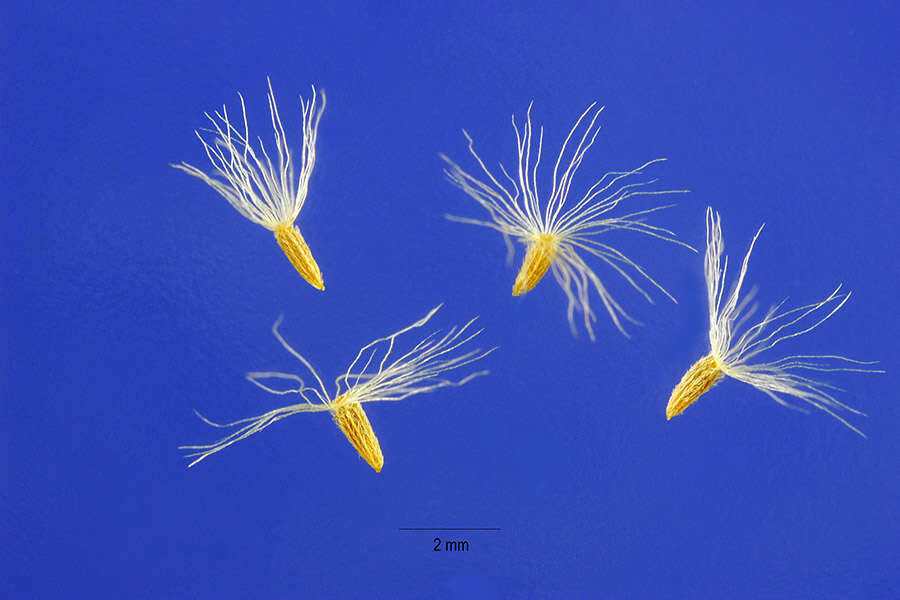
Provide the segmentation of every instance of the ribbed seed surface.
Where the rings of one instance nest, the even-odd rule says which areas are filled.
[[[685,409],[716,383],[721,374],[721,370],[713,356],[709,355],[697,361],[685,374],[672,393],[666,409],[667,420],[682,413]]]
[[[279,245],[292,264],[302,277],[314,287],[320,290],[324,290],[324,283],[320,270],[311,253],[308,246],[296,226],[281,224],[274,232]]]
[[[359,403],[349,403],[333,411],[333,418],[339,427],[363,459],[377,472],[381,471],[384,461],[378,440],[362,407]],[[336,401],[340,403],[340,398]]]
[[[529,246],[524,260],[513,287],[512,295],[516,296],[530,291],[542,278],[550,266],[557,252],[557,246],[552,236],[546,234],[541,236]]]

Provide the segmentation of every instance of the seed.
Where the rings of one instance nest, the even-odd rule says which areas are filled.
[[[320,290],[324,290],[324,282],[319,268],[311,253],[307,244],[297,228],[291,224],[281,223],[274,231],[275,236],[278,243],[292,264],[302,277],[314,287]]]
[[[557,244],[554,236],[547,234],[541,234],[529,247],[513,287],[512,295],[518,296],[531,290],[542,278],[550,266],[557,253]]]
[[[667,420],[682,413],[685,409],[713,386],[718,380],[722,372],[716,360],[711,354],[694,363],[686,373],[671,394],[666,410]]]
[[[378,440],[362,407],[359,403],[353,402],[341,406],[332,412],[333,418],[342,431],[360,455],[376,472],[380,472],[384,464],[384,460]],[[336,405],[340,403],[345,396],[341,396],[336,401]]]

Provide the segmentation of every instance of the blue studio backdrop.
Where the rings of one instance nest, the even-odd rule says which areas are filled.
[[[898,322],[898,6],[892,2],[682,3],[39,2],[0,8],[0,244],[0,596],[7,598],[900,598],[900,407],[897,400]],[[515,167],[514,113],[520,121],[531,101],[534,126],[544,125],[544,156],[537,180],[548,190],[553,159],[575,119],[594,100],[605,106],[599,134],[572,186],[576,197],[604,173],[666,157],[650,171],[657,189],[691,190],[663,200],[677,204],[650,217],[702,253],[625,230],[602,238],[646,268],[679,302],[648,286],[652,305],[601,261],[590,262],[615,298],[640,322],[621,336],[594,295],[596,342],[569,330],[564,292],[549,276],[525,296],[509,294],[523,247],[509,266],[499,233],[446,220],[446,213],[484,220],[484,210],[445,179],[440,152],[475,174],[462,129],[471,133],[486,164]],[[746,384],[726,379],[673,421],[664,417],[669,393],[689,366],[709,350],[702,252],[706,206],[721,212],[730,278],[762,222],[747,279],[763,309],[785,298],[792,307],[824,299],[839,282],[854,293],[847,304],[816,330],[780,345],[772,354],[832,354],[877,361],[884,374],[818,373],[840,389],[837,398],[867,415],[848,415],[865,439],[824,413],[791,411]],[[491,372],[458,388],[365,406],[386,458],[380,474],[365,465],[326,413],[294,415],[190,468],[178,445],[208,443],[222,435],[192,413],[222,422],[257,415],[295,400],[267,394],[244,379],[246,371],[304,371],[271,334],[272,323],[283,313],[282,333],[331,382],[365,344],[411,323],[444,302],[425,332],[478,318],[481,348],[500,347],[472,368]],[[238,116],[243,93],[251,133],[271,142],[266,78],[270,76],[292,150],[299,148],[299,98],[314,84],[328,93],[308,196],[298,222],[324,274],[326,290],[317,292],[299,277],[267,231],[243,218],[207,185],[168,166],[182,161],[208,168],[195,133],[222,104]],[[619,214],[663,203],[639,196],[624,203]]]

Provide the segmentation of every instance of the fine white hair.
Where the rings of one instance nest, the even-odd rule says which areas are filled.
[[[309,180],[315,163],[317,130],[326,104],[325,91],[320,91],[321,103],[317,109],[317,94],[314,85],[309,101],[300,96],[301,116],[301,150],[299,176],[295,176],[295,166],[275,100],[271,82],[267,78],[269,111],[274,134],[276,154],[274,162],[266,150],[261,138],[257,136],[258,150],[254,149],[254,142],[250,137],[243,95],[238,94],[241,103],[243,128],[239,129],[232,123],[225,106],[211,114],[205,113],[213,128],[196,132],[213,167],[209,174],[194,166],[183,162],[172,166],[204,181],[222,196],[245,218],[272,231],[280,225],[288,225],[294,222],[302,208],[307,196]]]
[[[705,256],[705,277],[707,288],[710,324],[709,337],[712,354],[724,374],[755,387],[783,406],[805,410],[786,401],[785,396],[792,396],[829,414],[860,435],[861,431],[847,421],[839,412],[863,413],[837,400],[832,393],[841,389],[797,373],[809,371],[830,372],[841,371],[879,373],[884,371],[861,368],[876,363],[860,361],[837,355],[791,355],[771,362],[755,363],[751,361],[780,343],[812,331],[836,313],[850,298],[850,292],[841,292],[842,285],[838,285],[824,300],[791,309],[783,309],[786,299],[771,307],[759,322],[748,324],[758,307],[752,303],[756,290],[752,289],[741,299],[741,294],[751,252],[762,229],[762,225],[753,238],[741,264],[738,276],[730,292],[725,295],[725,279],[728,263],[727,257],[723,258],[724,247],[720,216],[709,207],[706,212],[707,244]]]

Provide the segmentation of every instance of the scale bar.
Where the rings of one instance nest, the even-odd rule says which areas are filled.
[[[471,528],[461,527],[400,527],[398,531],[495,531],[499,532],[502,529],[498,527],[473,527]]]

